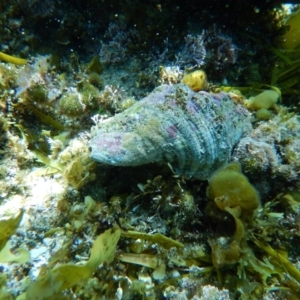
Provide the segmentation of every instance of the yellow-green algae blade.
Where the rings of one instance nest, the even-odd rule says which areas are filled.
[[[9,239],[15,232],[19,225],[23,216],[24,212],[24,210],[21,210],[19,214],[14,218],[12,218],[5,220],[0,220],[0,250],[2,250]]]
[[[272,248],[271,246],[264,243],[258,240],[254,240],[254,241],[259,248],[263,250],[267,253],[274,259],[274,263],[275,263],[282,267],[282,271],[287,273],[288,274],[298,282],[296,283],[300,283],[300,272],[290,261],[277,251]]]
[[[28,60],[24,59],[17,57],[6,54],[2,52],[0,52],[0,60],[17,65],[23,65],[27,63],[27,61]]]
[[[122,236],[129,238],[147,240],[153,243],[157,243],[161,245],[163,247],[167,249],[169,249],[173,247],[179,248],[183,248],[184,245],[181,243],[177,241],[167,237],[159,233],[151,234],[144,233],[133,231],[122,231]]]
[[[14,262],[22,264],[28,262],[26,261],[30,261],[30,253],[27,249],[19,248],[15,249],[15,252],[17,253],[13,253],[10,251],[12,247],[10,241],[8,241],[5,246],[0,252],[0,262],[3,263],[9,263]],[[1,300],[1,296],[0,298]]]

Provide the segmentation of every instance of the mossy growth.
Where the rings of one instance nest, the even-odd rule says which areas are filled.
[[[242,216],[248,217],[253,215],[253,212],[258,208],[260,203],[260,199],[258,193],[255,188],[251,185],[246,176],[241,173],[241,166],[237,163],[231,163],[225,167],[215,172],[209,180],[209,185],[207,189],[207,198],[214,200],[216,204],[221,210],[225,211],[227,207],[231,208],[240,207],[242,211]]]
[[[99,96],[99,92],[97,88],[87,81],[82,81],[77,84],[77,87],[78,93],[79,91],[82,96],[82,100],[85,105],[90,108],[94,106],[95,102],[95,99]]]
[[[35,102],[44,102],[47,98],[47,91],[44,85],[43,85],[38,84],[31,87],[27,90],[27,96],[30,101]]]
[[[231,163],[215,172],[209,180],[209,185],[207,189],[207,197],[213,201],[217,208],[231,215],[234,220],[235,228],[233,235],[227,236],[213,237],[209,239],[209,243],[212,249],[212,257],[213,265],[218,269],[224,267],[222,266],[238,263],[242,257],[243,249],[247,248],[245,229],[245,223],[251,221],[255,211],[260,206],[260,199],[258,193],[245,176],[241,172],[241,166],[237,163]],[[215,209],[213,205],[211,205],[212,211]],[[213,213],[217,216],[218,212],[217,211]]]
[[[98,89],[88,82],[87,81],[83,81],[77,84],[77,90],[74,89],[64,94],[60,100],[59,105],[60,111],[65,114],[69,116],[78,116],[87,110],[93,109],[96,104],[96,100],[99,94]]]
[[[94,86],[99,89],[102,89],[104,87],[104,83],[102,79],[99,74],[95,72],[92,72],[88,74],[88,82]]]
[[[141,281],[137,280],[136,280],[134,281],[133,281],[131,286],[130,289],[131,294],[134,298],[135,299],[144,299],[144,295],[146,290],[145,283]]]
[[[82,103],[82,98],[80,94],[78,93],[65,93],[60,100],[59,105],[60,111],[65,114],[71,116],[77,116],[81,114],[85,111],[85,106],[83,102]]]

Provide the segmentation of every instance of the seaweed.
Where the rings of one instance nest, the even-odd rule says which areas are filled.
[[[22,58],[15,57],[4,53],[2,52],[0,52],[0,60],[10,63],[17,65],[23,65],[27,63],[27,60]]]
[[[15,234],[22,220],[24,214],[24,210],[21,210],[17,216],[6,219],[1,219],[0,222],[0,263],[11,263],[13,262],[21,264],[25,263],[30,260],[30,255],[28,249],[20,248],[14,249],[14,252],[11,251],[12,246],[9,240],[11,236]],[[1,296],[1,292],[5,292],[1,290],[0,294]]]
[[[91,249],[91,254],[89,259],[84,265],[64,264],[49,270],[44,266],[41,270],[36,282],[31,283],[28,287],[26,293],[23,294],[17,297],[17,300],[41,300],[54,299],[54,297],[62,297],[62,291],[70,288],[82,281],[86,280],[91,277],[99,265],[106,261],[111,262],[114,258],[114,254],[120,235],[120,229],[108,229],[95,240]]]
[[[182,248],[184,245],[181,243],[158,233],[154,234],[148,234],[139,232],[131,231],[122,231],[121,235],[128,238],[141,239],[146,240],[151,242],[152,243],[157,243],[161,245],[163,245],[164,248],[169,249],[173,247],[180,248]]]
[[[17,229],[18,228],[23,216],[24,212],[24,210],[21,210],[18,215],[14,218],[10,218],[6,220],[0,220],[0,251],[2,250],[10,237],[14,234]]]

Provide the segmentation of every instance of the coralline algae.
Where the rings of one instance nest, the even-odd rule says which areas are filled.
[[[224,93],[213,94],[205,92],[195,93],[182,83],[177,85],[162,85],[156,88],[152,93],[123,112],[101,122],[92,128],[91,150],[91,158],[103,163],[118,166],[136,166],[151,163],[170,163],[177,174],[185,176],[189,178],[206,179],[217,169],[229,161],[234,146],[251,126],[247,110],[233,101],[228,94]]]

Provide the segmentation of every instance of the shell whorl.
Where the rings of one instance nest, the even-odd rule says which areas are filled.
[[[90,144],[92,149],[91,158],[103,163],[118,166],[136,166],[154,162],[159,163],[170,163],[177,174],[191,178],[206,179],[218,168],[228,162],[234,146],[239,140],[247,129],[251,126],[247,110],[241,106],[235,104],[228,94],[224,93],[213,94],[205,92],[195,93],[182,83],[177,85],[163,85],[158,87],[150,94],[123,112],[101,122],[92,129],[92,138]]]

